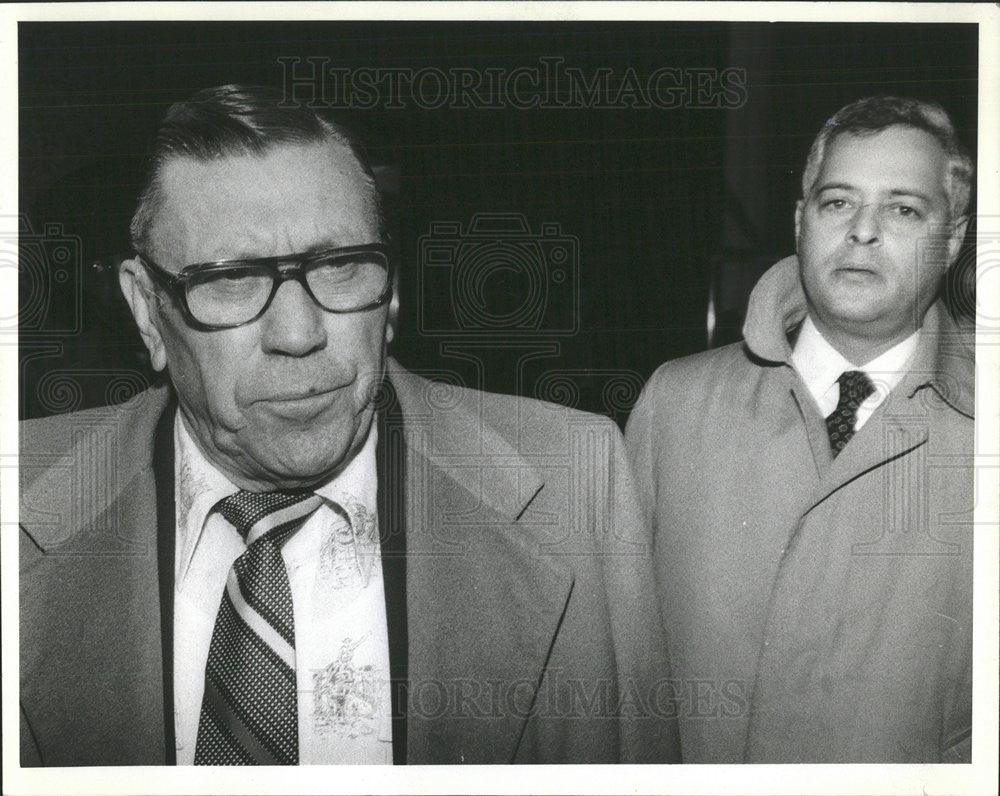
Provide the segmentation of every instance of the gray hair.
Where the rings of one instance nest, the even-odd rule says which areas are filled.
[[[953,124],[946,111],[939,104],[910,98],[890,96],[875,96],[858,100],[842,108],[825,124],[812,143],[802,178],[803,197],[808,198],[818,178],[827,148],[836,137],[844,134],[871,135],[893,126],[902,126],[922,130],[933,136],[942,147],[948,158],[944,186],[949,202],[951,219],[955,220],[965,215],[969,207],[973,169],[972,160],[965,152],[958,141]]]
[[[163,202],[160,177],[164,165],[173,158],[186,157],[206,161],[221,157],[264,153],[281,144],[336,143],[346,148],[358,163],[370,183],[379,231],[385,237],[385,221],[381,198],[376,188],[372,167],[362,146],[346,128],[296,103],[287,102],[276,89],[255,86],[225,85],[199,91],[187,100],[171,105],[155,134],[146,159],[145,172],[130,230],[132,247],[139,253],[149,253],[151,231],[154,219]]]

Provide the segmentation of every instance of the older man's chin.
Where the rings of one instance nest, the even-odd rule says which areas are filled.
[[[337,422],[317,424],[311,427],[302,427],[295,423],[255,423],[252,419],[239,429],[213,435],[213,451],[205,452],[237,487],[256,492],[316,487],[336,476],[360,450],[368,436],[374,414],[370,405],[355,415],[336,417]]]
[[[244,461],[240,474],[230,477],[239,488],[257,491],[315,488],[333,478],[349,463],[360,447],[353,444],[345,448],[338,448],[306,450],[292,446],[276,445],[265,451],[249,451],[250,461]]]

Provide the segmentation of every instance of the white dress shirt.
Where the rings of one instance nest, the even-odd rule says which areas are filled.
[[[363,763],[392,764],[388,637],[377,523],[376,427],[374,423],[362,449],[341,474],[315,491],[326,501],[282,547],[292,593],[295,630],[299,725],[299,758],[301,764]],[[212,507],[238,489],[202,455],[178,412],[174,428],[176,524],[174,632],[174,691],[177,764],[193,764],[209,648],[222,595],[232,562],[247,549],[238,532]]]
[[[916,350],[919,340],[919,330],[869,362],[858,365],[850,362],[824,338],[813,322],[810,316],[806,315],[792,353],[791,363],[803,380],[824,417],[829,416],[837,407],[840,394],[840,386],[837,380],[844,371],[864,371],[876,389],[858,408],[856,415],[855,432],[861,428],[907,372],[910,360]]]

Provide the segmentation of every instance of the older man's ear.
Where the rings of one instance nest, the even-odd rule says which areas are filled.
[[[136,258],[124,260],[119,267],[119,282],[123,293],[135,320],[143,342],[149,351],[151,364],[156,371],[161,371],[166,368],[167,360],[163,340],[158,327],[159,317],[158,309],[161,298],[154,288],[146,270]]]
[[[393,342],[398,322],[399,310],[399,277],[397,272],[393,278],[393,291],[389,306],[386,333],[386,344]]]

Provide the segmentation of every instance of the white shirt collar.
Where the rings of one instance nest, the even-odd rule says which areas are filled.
[[[906,373],[908,363],[918,346],[920,333],[919,329],[902,341],[869,362],[859,366],[849,361],[825,339],[807,313],[800,330],[790,361],[825,415],[835,408],[839,391],[838,378],[845,371],[860,370],[866,373],[876,387],[875,391],[865,403],[880,404]],[[828,409],[825,405],[829,400],[833,394],[833,406]]]
[[[175,475],[175,496],[177,539],[175,558],[175,576],[179,582],[185,577],[201,537],[209,512],[218,501],[238,491],[237,487],[205,458],[193,439],[178,410],[174,425]]]
[[[175,495],[177,538],[175,561],[175,576],[179,582],[186,576],[211,511],[218,501],[238,491],[237,487],[202,454],[178,411],[174,426],[175,474]],[[315,490],[316,494],[347,511],[356,536],[367,542],[378,542],[377,512],[376,425],[374,419],[363,447],[337,476]],[[366,569],[371,565],[366,559],[361,565]]]
[[[363,447],[337,476],[314,491],[327,501],[327,505],[339,512],[346,512],[351,529],[356,562],[364,583],[368,583],[374,561],[379,553],[379,532],[377,514],[377,467],[376,462],[377,424],[373,420]]]

